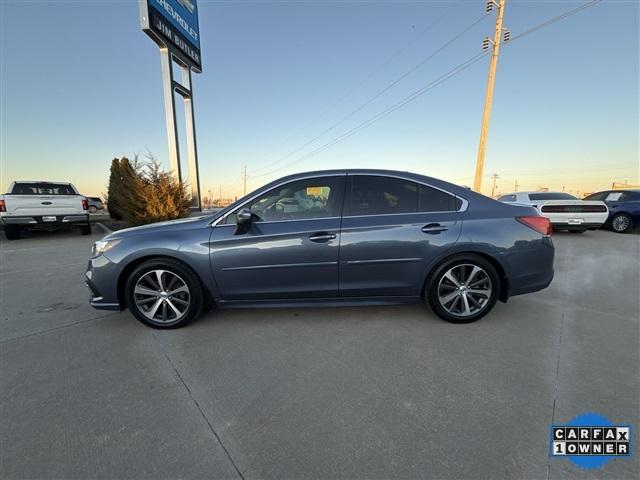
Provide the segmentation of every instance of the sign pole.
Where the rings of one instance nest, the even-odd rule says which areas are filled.
[[[201,210],[200,197],[200,183],[198,163],[196,138],[195,127],[195,117],[193,105],[193,97],[191,69],[187,66],[182,66],[182,76],[183,80],[182,84],[188,89],[190,95],[183,95],[185,114],[185,120],[187,139],[187,147],[190,185],[192,197],[192,209]]]
[[[176,119],[174,90],[173,87],[173,76],[171,52],[165,48],[160,48],[164,96],[166,124],[168,143],[168,150],[170,169],[180,182],[182,182],[177,124]]]
[[[166,125],[170,168],[180,182],[183,182],[181,167],[179,142],[175,106],[175,92],[183,97],[185,113],[186,143],[188,172],[191,196],[191,210],[201,211],[200,187],[193,101],[192,78],[192,70],[199,73],[202,69],[197,0],[138,0],[142,30],[150,36],[160,48]],[[182,69],[181,81],[174,80],[173,71],[174,62]]]

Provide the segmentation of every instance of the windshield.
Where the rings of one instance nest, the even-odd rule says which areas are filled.
[[[579,200],[575,197],[567,193],[561,192],[543,192],[541,193],[535,193],[529,194],[529,199],[532,200]]]
[[[77,195],[72,186],[68,184],[48,183],[16,183],[11,192],[12,195]]]

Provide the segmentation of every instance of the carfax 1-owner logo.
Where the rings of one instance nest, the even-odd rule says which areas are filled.
[[[628,458],[632,456],[632,428],[628,425],[617,425],[602,415],[594,413],[587,413],[576,417],[566,425],[551,425],[551,436],[550,455],[555,458],[567,458],[577,465],[583,468],[601,468],[613,458]]]

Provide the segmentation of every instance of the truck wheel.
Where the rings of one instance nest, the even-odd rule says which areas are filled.
[[[92,233],[91,224],[87,224],[80,227],[79,227],[81,235],[89,235]]]
[[[4,230],[7,240],[15,240],[20,238],[20,227],[13,225],[5,225]]]

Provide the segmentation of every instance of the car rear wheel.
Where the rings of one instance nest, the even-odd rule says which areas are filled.
[[[4,228],[5,237],[9,240],[15,240],[20,238],[20,231],[21,233],[20,227],[13,225],[5,225]]]
[[[443,320],[454,323],[467,323],[475,321],[481,318],[491,311],[499,297],[500,283],[496,270],[491,263],[479,256],[470,254],[466,254],[453,257],[438,267],[430,277],[425,291],[425,295],[431,309]]]
[[[199,315],[202,310],[203,302],[203,291],[199,280],[194,273],[180,262],[168,259],[148,261],[137,267],[128,278],[125,287],[125,297],[127,305],[136,318],[144,324],[157,328],[176,328],[184,326]]]
[[[624,213],[620,213],[613,216],[610,223],[613,230],[618,233],[624,233],[628,232],[631,228],[631,217]]]

